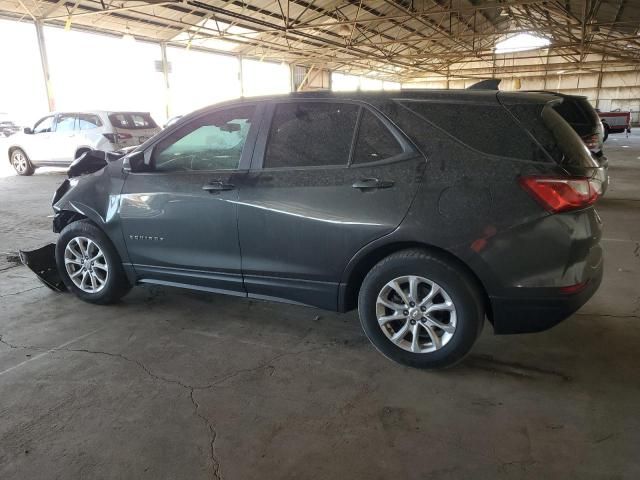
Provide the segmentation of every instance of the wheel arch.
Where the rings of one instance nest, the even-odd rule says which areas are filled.
[[[345,278],[347,279],[340,284],[338,300],[338,311],[345,312],[357,308],[359,290],[367,273],[382,259],[396,252],[409,249],[418,249],[426,251],[443,259],[468,275],[471,280],[475,283],[483,299],[487,316],[493,324],[493,318],[490,299],[485,287],[476,273],[463,261],[458,257],[445,249],[425,243],[414,241],[399,241],[381,245],[365,253],[359,258],[354,257],[347,268]]]
[[[91,220],[88,217],[78,212],[70,210],[60,210],[55,216],[53,222],[53,229],[54,233],[59,233],[68,225],[74,222],[87,219],[87,220]]]
[[[13,152],[14,151],[18,149],[22,150],[30,161],[30,158],[28,154],[22,146],[18,145],[10,145],[7,150],[7,157],[10,164],[11,162],[11,156]]]

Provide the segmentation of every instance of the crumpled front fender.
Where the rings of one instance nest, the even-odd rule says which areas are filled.
[[[67,290],[57,268],[55,256],[55,244],[52,243],[35,250],[27,251],[20,250],[19,254],[21,262],[36,274],[38,278],[44,285],[53,290],[59,292],[63,292]]]

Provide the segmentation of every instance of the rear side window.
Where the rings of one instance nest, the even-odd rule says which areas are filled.
[[[272,122],[263,168],[324,166],[335,165],[347,165],[356,124],[359,107],[352,104],[313,102],[302,102],[298,103],[285,103],[277,105]]]
[[[383,123],[374,114],[367,110],[364,110],[358,132],[358,136],[352,164],[358,164],[372,162],[383,160],[393,157],[402,153],[403,149],[395,137]]]
[[[483,104],[457,104],[417,101],[406,101],[401,103],[420,117],[436,126],[467,146],[486,154],[532,161],[548,161],[547,157],[534,140],[514,119],[505,108],[499,105]]]
[[[109,119],[112,125],[116,128],[131,130],[140,129],[148,129],[155,128],[158,126],[148,113],[121,112],[117,113],[113,113],[109,115]]]
[[[88,130],[100,127],[102,126],[102,122],[99,116],[91,114],[78,114],[78,124],[79,130]]]

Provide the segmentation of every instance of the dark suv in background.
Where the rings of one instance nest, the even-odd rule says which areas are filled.
[[[54,230],[60,233],[55,250],[58,269],[66,286],[83,300],[102,304],[116,301],[137,283],[150,283],[302,304],[343,312],[358,308],[363,330],[378,350],[393,360],[416,367],[442,367],[458,361],[471,349],[487,317],[497,334],[543,331],[568,317],[594,294],[602,277],[601,222],[593,206],[601,190],[597,164],[582,141],[555,108],[563,99],[551,94],[474,91],[406,91],[374,94],[305,94],[245,100],[218,105],[188,115],[122,158],[107,162],[89,154],[72,166],[70,174],[85,173],[65,181],[54,197]]]
[[[578,134],[592,154],[597,163],[602,167],[601,171],[602,195],[607,190],[609,182],[608,167],[608,160],[604,154],[603,147],[605,139],[605,133],[604,128],[598,113],[586,97],[582,96],[553,93],[551,94],[562,100],[554,106],[556,110],[572,127]]]

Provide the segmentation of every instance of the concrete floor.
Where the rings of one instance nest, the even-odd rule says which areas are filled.
[[[606,274],[600,291],[579,313],[551,331],[533,335],[497,337],[487,328],[466,362],[445,372],[425,372],[401,367],[382,358],[363,336],[355,313],[343,315],[313,309],[169,289],[138,287],[117,306],[97,307],[42,287],[27,269],[16,264],[16,249],[38,246],[51,238],[49,200],[64,174],[52,170],[28,178],[0,177],[0,366],[0,479],[134,478],[139,479],[315,479],[441,479],[640,478],[640,134],[629,138],[614,134],[606,144],[614,183],[598,209],[605,223]]]

